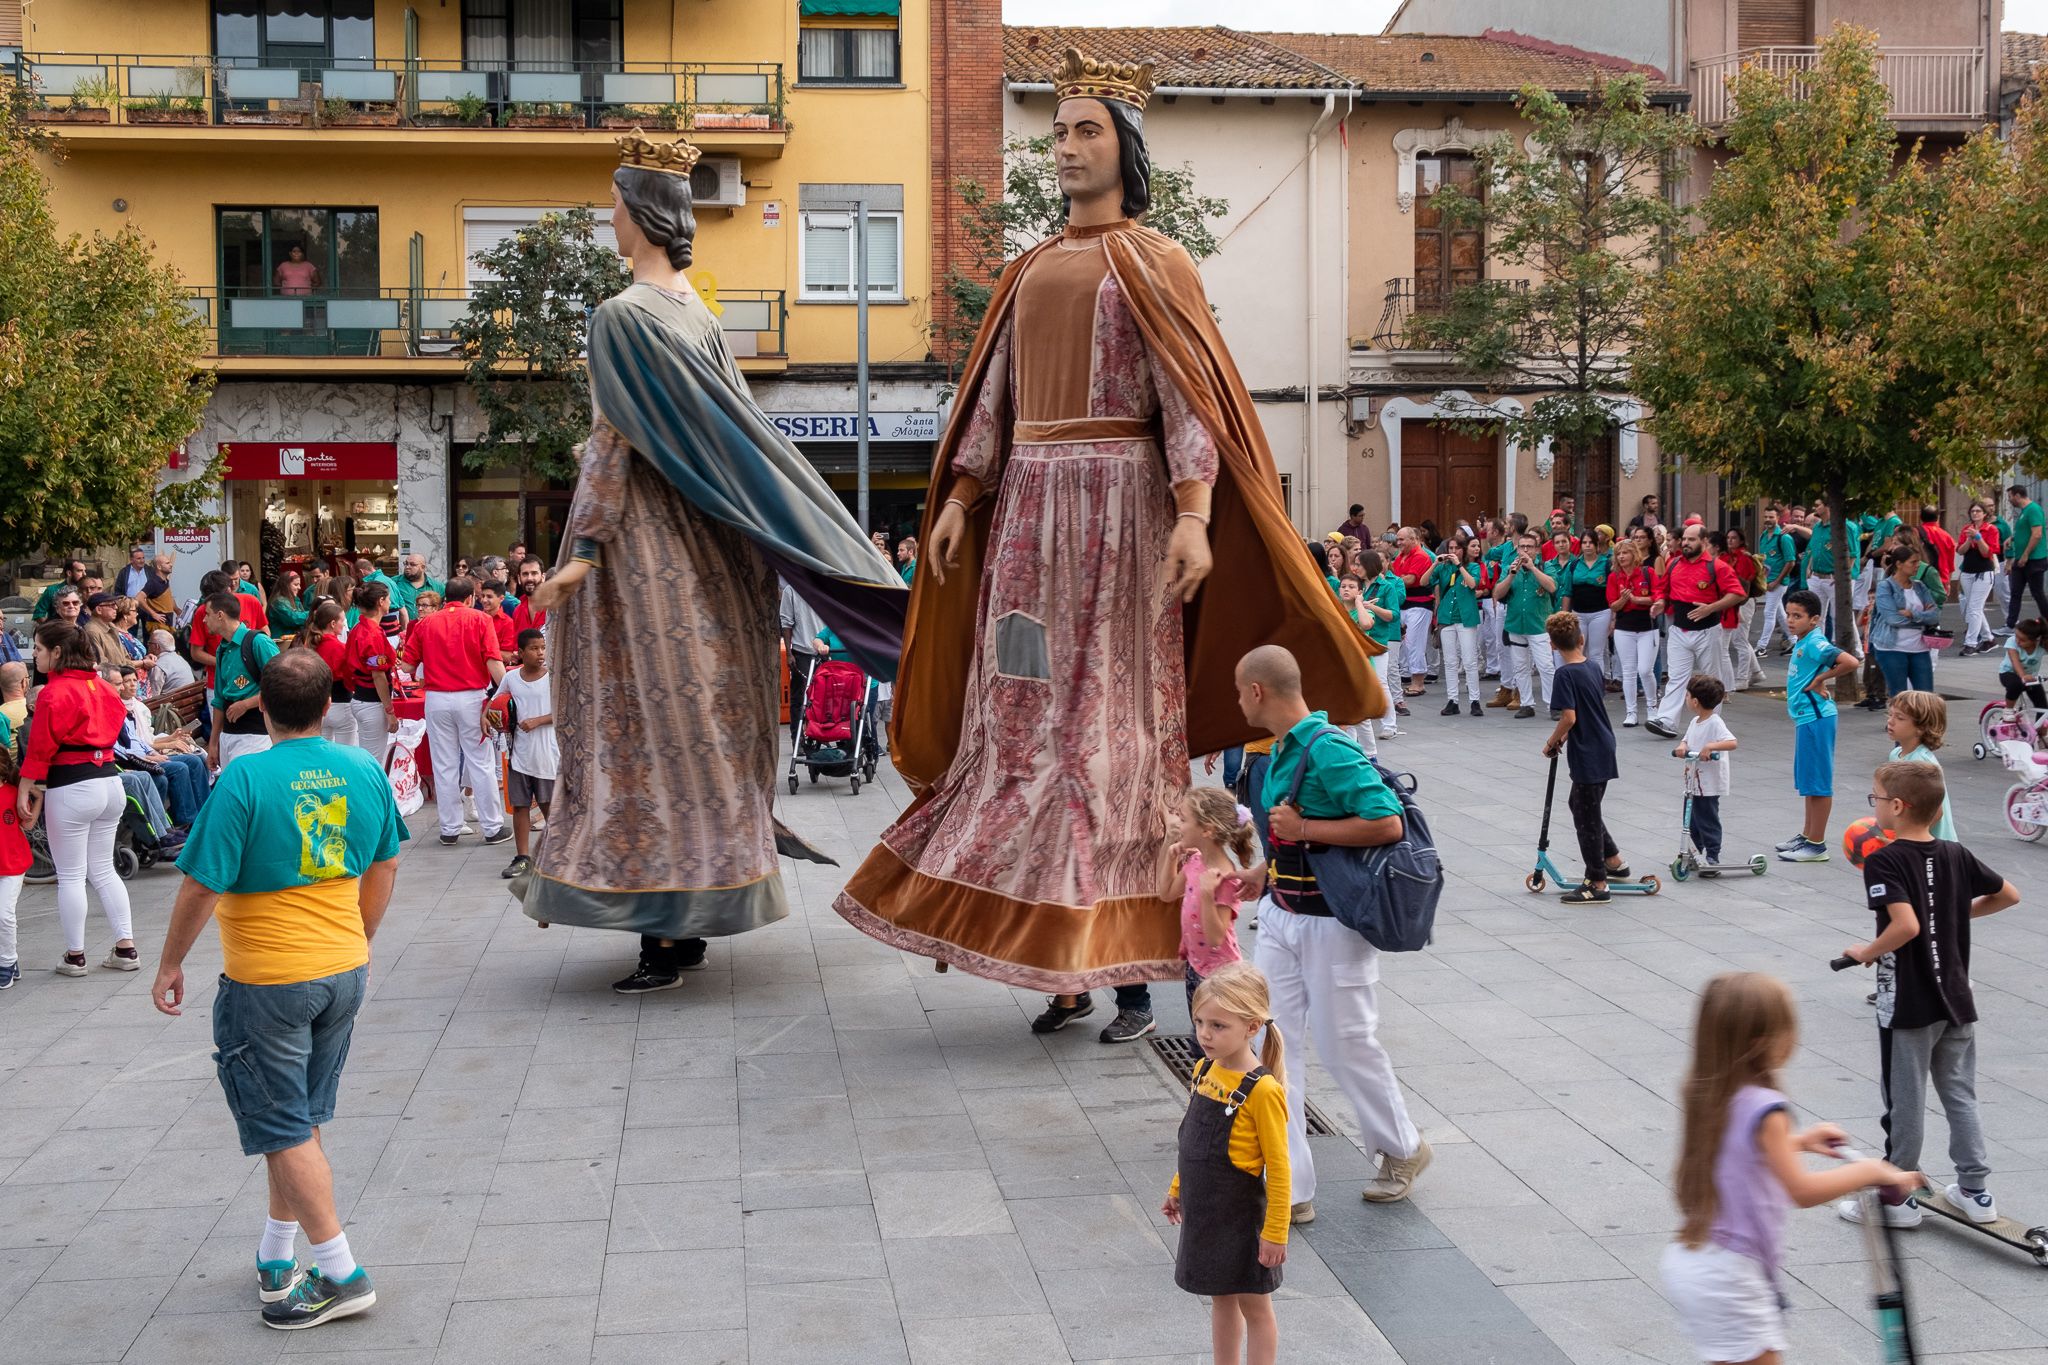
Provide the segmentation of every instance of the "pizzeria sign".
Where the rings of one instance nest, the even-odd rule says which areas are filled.
[[[854,412],[771,412],[766,415],[779,432],[792,441],[854,441],[859,439],[859,414]],[[870,441],[937,441],[939,433],[939,415],[933,411],[871,411],[867,415],[867,436]]]

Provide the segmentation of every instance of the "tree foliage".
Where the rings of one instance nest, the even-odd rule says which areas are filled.
[[[1501,427],[1510,443],[1530,448],[1547,439],[1568,448],[1596,445],[1616,422],[1614,398],[1630,390],[1629,355],[1641,340],[1647,294],[1683,216],[1665,189],[1699,138],[1691,120],[1651,105],[1646,78],[1632,74],[1608,79],[1585,104],[1568,105],[1546,90],[1529,86],[1518,95],[1517,109],[1532,125],[1533,151],[1506,133],[1488,140],[1477,156],[1482,197],[1445,184],[1428,202],[1454,228],[1484,229],[1491,259],[1534,276],[1528,286],[1459,289],[1435,312],[1418,312],[1408,331],[1423,346],[1453,351],[1461,365],[1502,385],[1529,388],[1537,394],[1520,417],[1482,408],[1484,422]]]
[[[1942,189],[1914,150],[1901,157],[1878,73],[1876,35],[1840,25],[1823,42],[1815,70],[1783,77],[1746,66],[1735,81],[1736,117],[1728,137],[1732,156],[1700,207],[1705,230],[1658,279],[1635,360],[1635,391],[1655,409],[1651,425],[1665,451],[1731,479],[1736,495],[1806,502],[1823,495],[1833,511],[1837,618],[1846,647],[1854,647],[1844,515],[1927,495],[1941,477],[1975,478],[1996,471],[1988,451],[1951,451],[1945,464],[1921,435],[1921,420],[1943,396],[1942,356],[1928,348],[1900,312],[1901,282],[1930,269]]]
[[[187,309],[184,289],[174,271],[155,262],[150,244],[130,225],[114,236],[61,236],[48,206],[48,183],[37,157],[60,151],[53,139],[29,123],[30,91],[0,78],[0,558],[147,539],[155,526],[206,524],[219,486],[221,456],[195,480],[157,486],[172,451],[198,428],[213,381],[199,366],[206,349],[204,324]]]
[[[1028,139],[1011,135],[1005,140],[1003,192],[997,197],[972,177],[959,180],[955,186],[969,210],[962,222],[969,239],[971,266],[950,272],[944,289],[953,306],[951,326],[938,339],[948,356],[963,356],[978,329],[1005,265],[1032,245],[1063,230],[1067,209],[1058,185],[1050,133]],[[1143,223],[1177,242],[1198,262],[1216,253],[1221,246],[1210,225],[1228,212],[1227,200],[1197,194],[1192,166],[1167,167],[1154,162],[1150,177],[1151,204]]]
[[[586,369],[586,341],[590,315],[600,303],[625,289],[632,276],[623,258],[594,239],[595,217],[586,208],[542,216],[536,223],[472,258],[497,278],[472,285],[469,310],[455,329],[468,359],[467,380],[487,425],[482,437],[464,458],[471,471],[507,465],[524,467],[543,477],[570,481],[576,474],[575,448],[590,432],[592,413]]]
[[[2048,105],[2031,97],[2019,109],[2009,144],[1987,127],[1943,163],[1940,178],[1944,210],[1923,270],[1904,272],[1898,281],[1904,323],[1940,364],[1949,382],[1924,425],[1924,438],[1946,464],[1976,468],[1987,440],[2021,442],[2028,463],[2038,468],[2048,443],[2048,308]]]

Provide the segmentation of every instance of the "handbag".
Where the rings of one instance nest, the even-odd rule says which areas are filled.
[[[1444,884],[1444,872],[1425,817],[1412,797],[1418,783],[1412,774],[1392,774],[1369,755],[1365,757],[1400,802],[1404,833],[1395,843],[1371,847],[1307,845],[1307,858],[1325,902],[1333,917],[1383,952],[1417,952],[1431,941],[1434,917]],[[1349,739],[1337,726],[1324,725],[1308,739],[1284,804],[1295,806],[1317,742],[1332,734]]]

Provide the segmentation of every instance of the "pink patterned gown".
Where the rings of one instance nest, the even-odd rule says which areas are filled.
[[[1166,553],[1176,517],[1174,486],[1216,481],[1216,445],[1173,387],[1160,381],[1095,231],[1070,228],[1063,243],[1032,260],[993,356],[980,407],[954,417],[969,424],[955,458],[954,471],[975,478],[996,498],[958,754],[931,794],[896,823],[835,904],[839,912],[870,935],[985,977],[1050,992],[1179,978],[1177,907],[1156,897],[1167,814],[1187,788],[1186,686],[1180,605],[1171,589]]]

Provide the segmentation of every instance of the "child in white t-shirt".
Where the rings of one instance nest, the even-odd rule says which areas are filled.
[[[507,785],[508,803],[512,813],[516,856],[501,876],[509,879],[530,872],[531,807],[538,805],[544,819],[548,813],[559,765],[559,747],[552,715],[551,680],[546,668],[544,631],[530,628],[517,635],[519,669],[507,673],[504,683],[514,719],[510,731],[510,771]]]
[[[1720,861],[1723,832],[1720,810],[1721,799],[1732,787],[1732,753],[1739,745],[1719,711],[1726,693],[1722,683],[1712,676],[1697,673],[1687,683],[1687,705],[1691,718],[1683,738],[1673,752],[1678,758],[1698,757],[1698,793],[1691,802],[1689,835],[1703,862],[1711,865]],[[1718,872],[1709,869],[1700,871],[1702,877],[1718,876]]]

